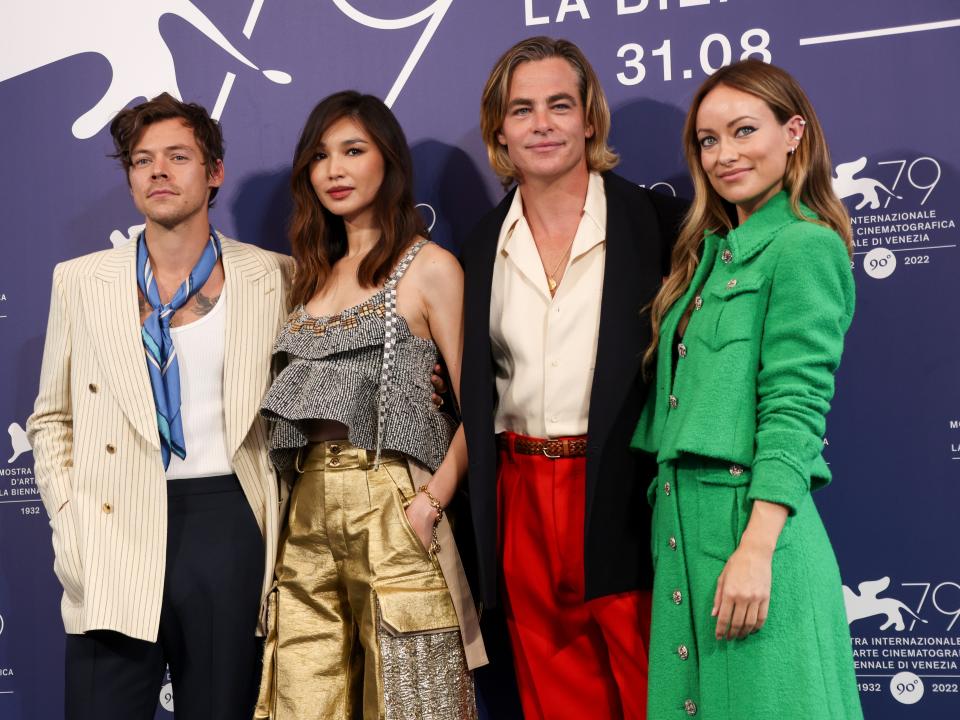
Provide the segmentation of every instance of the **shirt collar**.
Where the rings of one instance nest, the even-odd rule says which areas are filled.
[[[506,216],[501,226],[500,236],[498,241],[497,250],[498,254],[502,252],[509,254],[508,248],[518,222],[524,220],[522,200],[519,186],[514,193],[513,199]]]
[[[583,208],[584,216],[594,224],[601,239],[605,238],[606,232],[607,207],[603,177],[598,173],[590,173],[587,192]]]
[[[762,251],[784,226],[800,221],[792,210],[787,192],[782,190],[771,198],[748,218],[743,224],[727,233],[725,240],[719,239],[720,244],[728,246],[733,255],[732,261],[738,263],[745,262]],[[808,218],[817,218],[816,214],[808,207],[800,203],[801,212]],[[708,231],[707,236],[716,234]]]
[[[603,177],[599,173],[590,172],[586,196],[584,201],[583,214],[571,251],[572,258],[583,254],[605,240],[606,234],[607,207]],[[519,186],[514,195],[512,202],[502,225],[497,248],[498,253],[503,252],[509,255],[509,246],[518,222],[526,222],[523,213],[523,204]],[[584,228],[585,223],[589,223],[590,227]],[[583,232],[587,228],[588,232]]]

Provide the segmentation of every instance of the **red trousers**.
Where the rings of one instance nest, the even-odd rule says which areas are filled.
[[[512,450],[514,433],[505,433],[510,448],[499,450],[498,493],[505,612],[512,645],[520,695],[526,720],[645,720],[651,597],[648,591],[635,591],[584,601],[584,514],[586,461],[585,457],[550,459],[542,455],[523,455]]]

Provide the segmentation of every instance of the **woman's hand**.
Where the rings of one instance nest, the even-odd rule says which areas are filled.
[[[717,617],[716,639],[742,638],[761,629],[767,620],[771,592],[772,576],[772,558],[780,535],[786,523],[788,512],[787,508],[779,504],[756,499],[753,504],[749,521],[737,549],[732,553],[719,577],[711,615]]]
[[[433,529],[437,517],[437,513],[424,493],[417,493],[405,510],[407,519],[426,551],[430,548],[433,540]]]
[[[763,627],[768,614],[772,576],[772,551],[756,545],[741,543],[728,560],[718,579],[713,607],[711,615],[718,618],[715,634],[717,639],[743,638]]]

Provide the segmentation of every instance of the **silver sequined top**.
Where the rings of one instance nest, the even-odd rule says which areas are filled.
[[[396,313],[396,285],[426,240],[415,244],[397,266],[381,290],[366,301],[331,317],[311,317],[302,305],[295,309],[282,329],[274,345],[274,355],[286,356],[287,364],[274,381],[263,402],[261,413],[272,423],[271,458],[280,471],[290,468],[299,449],[310,441],[303,426],[313,420],[335,420],[347,426],[350,443],[377,453],[382,449],[403,452],[435,471],[444,457],[456,427],[453,418],[435,408],[431,400],[430,373],[439,356],[435,343],[412,334],[404,318]]]

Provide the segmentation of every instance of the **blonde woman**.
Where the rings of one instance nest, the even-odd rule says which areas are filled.
[[[656,381],[634,437],[633,447],[658,453],[659,474],[647,493],[654,507],[652,543],[655,567],[649,677],[648,717],[662,719],[696,716],[713,719],[765,718],[861,718],[838,566],[811,494],[832,479],[821,452],[836,370],[854,310],[854,284],[850,267],[851,236],[847,212],[831,190],[831,165],[822,129],[804,91],[786,71],[750,59],[717,71],[696,93],[685,124],[683,143],[696,195],[673,253],[671,271],[651,308],[654,339],[645,356],[649,368],[656,368]],[[724,202],[734,205],[738,224],[732,228]]]

